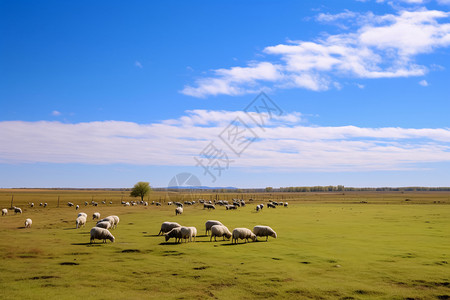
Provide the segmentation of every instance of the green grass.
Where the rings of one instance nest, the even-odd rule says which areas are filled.
[[[118,229],[112,230],[117,242],[89,244],[89,230],[95,223],[90,219],[85,228],[74,230],[77,211],[64,205],[57,209],[54,200],[48,208],[26,208],[24,203],[32,198],[39,203],[42,196],[36,192],[27,198],[24,194],[15,197],[24,210],[23,215],[0,217],[0,286],[2,299],[57,299],[94,298],[129,299],[152,298],[175,299],[203,299],[207,298],[232,299],[274,298],[283,299],[445,299],[450,296],[450,207],[444,204],[433,204],[435,198],[418,194],[406,195],[414,201],[404,202],[405,195],[360,194],[343,199],[336,195],[298,195],[298,200],[292,199],[288,208],[265,209],[259,213],[254,212],[254,203],[232,212],[219,207],[214,211],[203,210],[200,206],[185,206],[183,215],[175,216],[173,206],[123,207],[118,205],[80,208],[90,216],[97,210],[104,216],[116,213],[121,219]],[[204,222],[209,219],[221,220],[230,230],[236,227],[252,228],[259,224],[272,226],[279,238],[260,242],[231,245],[229,241],[209,242],[209,237],[204,236]],[[164,244],[164,237],[156,236],[163,221],[176,221],[183,225],[197,227],[199,236],[196,243]],[[9,207],[10,196],[0,195],[0,205]],[[34,221],[31,229],[22,229],[24,220],[29,217]],[[82,196],[72,191],[64,195],[85,202]],[[369,204],[359,204],[360,199],[368,199]],[[432,204],[410,204],[418,200]],[[442,202],[449,196],[438,194]],[[307,196],[321,203],[301,198]],[[116,193],[107,197],[119,199]],[[60,192],[53,191],[52,200]]]

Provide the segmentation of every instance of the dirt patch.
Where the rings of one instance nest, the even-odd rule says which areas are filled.
[[[60,278],[59,276],[45,275],[43,276],[37,276],[29,278],[29,280],[36,280],[45,279]]]
[[[303,261],[299,263],[303,264],[311,264],[311,262],[307,261]]]
[[[195,267],[192,269],[197,270],[203,270],[208,268],[211,266],[202,266],[200,267]]]
[[[380,295],[383,293],[376,291],[364,290],[358,289],[353,292],[359,295]]]
[[[121,251],[123,253],[138,253],[142,252],[138,249],[126,249]]]
[[[275,260],[281,260],[281,258],[279,258],[274,257],[274,258],[271,259]]]

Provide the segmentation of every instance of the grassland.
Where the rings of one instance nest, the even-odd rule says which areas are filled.
[[[119,205],[120,199],[129,200],[125,191],[0,190],[0,207],[9,207],[14,193],[14,205],[24,208],[23,215],[10,215],[0,218],[0,286],[2,299],[61,299],[90,298],[135,299],[147,298],[180,299],[251,299],[258,298],[305,299],[448,299],[450,295],[450,218],[449,193],[417,193],[273,194],[239,195],[245,199],[254,198],[253,203],[236,211],[228,211],[220,207],[213,211],[203,210],[201,206],[185,206],[184,215],[175,216],[173,206],[124,207]],[[278,238],[260,242],[231,245],[229,241],[209,242],[209,237],[204,236],[204,222],[209,219],[220,220],[231,229],[237,227],[252,227],[259,224],[268,225],[277,231]],[[95,223],[90,219],[85,229],[73,229],[77,211],[64,205],[69,201],[80,204],[80,210],[90,215],[97,210],[104,216],[115,214],[122,218],[118,228],[112,231],[116,238],[116,243],[89,244],[89,230]],[[188,226],[196,226],[200,235],[195,243],[172,244],[164,242],[164,238],[156,235],[162,222],[169,220]],[[254,210],[254,205],[271,199],[289,201],[289,208],[265,209],[257,214]],[[171,194],[170,200],[198,197],[215,199],[216,195],[191,195]],[[91,199],[113,201],[113,205],[86,206],[81,204]],[[149,200],[169,200],[163,192],[154,192]],[[28,207],[27,202],[48,202],[48,208]],[[31,229],[23,229],[23,221],[29,217],[34,221]],[[217,195],[219,199],[233,198],[237,195]],[[60,196],[60,208],[56,206]]]

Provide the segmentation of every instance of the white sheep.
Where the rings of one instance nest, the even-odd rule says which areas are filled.
[[[181,227],[181,225],[175,222],[163,222],[161,226],[160,232],[157,234],[160,235],[162,233],[166,233],[170,232],[173,228]]]
[[[176,215],[184,213],[183,212],[183,208],[181,207],[177,207],[175,210]]]
[[[14,206],[14,210],[15,214],[20,213],[18,214],[22,214],[22,212],[21,208],[15,207]]]
[[[110,229],[111,227],[111,223],[108,221],[100,221],[102,222],[98,222],[95,227],[98,227],[106,229]]]
[[[116,241],[115,240],[115,237],[106,229],[98,227],[93,227],[90,231],[90,242],[91,244],[94,240],[95,239],[103,240],[103,241],[105,244],[107,239],[108,239],[112,242]]]
[[[235,228],[232,233],[232,243],[236,243],[237,245],[238,239],[245,239],[246,242],[248,242],[249,237],[253,241],[257,240],[256,239],[256,236],[250,229],[246,228]]]
[[[76,208],[77,211],[79,209],[79,205],[76,205],[75,209]]]
[[[34,207],[34,203],[30,203],[30,207],[33,208]]]
[[[211,229],[212,226],[217,225],[223,225],[220,221],[214,220],[209,220],[205,223],[206,235],[208,235],[208,233]]]
[[[32,220],[29,218],[28,217],[25,221],[25,228],[30,228],[32,224]]]
[[[193,228],[189,227],[182,226],[180,230],[181,236],[181,238],[185,240],[185,242],[187,242],[188,238],[190,242],[192,239],[192,229]]]
[[[95,219],[100,219],[100,213],[99,212],[95,212],[94,214],[93,212],[93,219],[92,217],[93,221]]]
[[[131,203],[127,202],[123,205],[126,206],[130,206],[130,204]]]
[[[191,231],[190,241],[191,243],[192,239],[195,241],[197,235],[197,231],[196,227],[188,227]]]
[[[116,228],[119,223],[120,220],[118,216],[114,215],[113,215],[109,217],[113,218],[114,222],[113,227]]]
[[[166,243],[170,238],[175,238],[175,242],[181,241],[182,236],[181,233],[181,228],[182,228],[181,226],[179,227],[174,228],[167,233],[164,234]]]
[[[115,219],[111,216],[109,216],[107,217],[102,219],[97,222],[97,223],[104,222],[109,222],[110,224],[110,228],[113,228],[115,223]]]
[[[8,214],[8,210],[5,208],[3,208],[2,211],[2,216],[7,215]]]
[[[223,240],[225,240],[225,236],[228,240],[229,239],[232,237],[232,233],[230,232],[226,226],[222,225],[213,225],[211,228],[211,234],[210,241],[212,241],[213,236],[216,242],[216,237],[223,237]]]
[[[85,200],[84,205],[87,206],[88,204],[87,200],[86,202]]]
[[[77,229],[82,226],[85,226],[86,222],[86,217],[84,216],[78,216],[76,220],[76,227]]]
[[[48,204],[46,203],[44,203],[44,208],[47,207]]]
[[[84,216],[87,220],[87,214],[83,212],[80,212],[77,217]]]
[[[285,202],[284,205],[284,207],[288,207],[288,202]]]
[[[271,228],[268,226],[258,225],[253,228],[253,232],[257,237],[259,236],[264,237],[265,235],[267,241],[269,236],[274,237],[272,238],[277,238],[277,235],[275,231]]]

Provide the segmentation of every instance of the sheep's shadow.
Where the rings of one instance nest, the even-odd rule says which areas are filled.
[[[106,244],[104,243],[94,243],[86,242],[84,243],[71,243],[71,245],[87,246],[101,246],[102,244]]]
[[[147,234],[142,236],[146,237],[162,237],[165,235],[151,234]]]
[[[183,243],[180,242],[163,242],[158,245],[178,245]]]
[[[65,228],[62,230],[75,230],[78,228]]]
[[[17,229],[25,229],[27,227],[23,226],[19,226],[21,227],[17,227]]]

